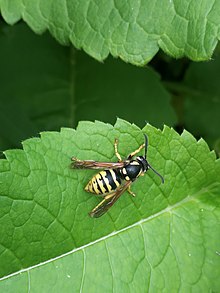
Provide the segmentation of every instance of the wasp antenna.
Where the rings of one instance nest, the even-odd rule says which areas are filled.
[[[148,141],[148,137],[145,133],[144,135],[145,139],[145,160],[147,155]]]
[[[164,179],[162,175],[160,175],[148,162],[148,167],[156,174],[159,176],[162,182],[163,183],[164,183]]]

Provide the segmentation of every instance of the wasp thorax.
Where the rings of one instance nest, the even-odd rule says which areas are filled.
[[[143,171],[143,166],[141,162],[140,163],[137,159],[135,160],[129,161],[131,162],[120,170],[120,171],[122,178],[128,181],[130,180],[133,181],[142,174],[144,170]]]

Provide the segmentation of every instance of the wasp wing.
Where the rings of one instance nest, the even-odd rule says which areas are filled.
[[[73,157],[70,159],[74,162],[71,165],[72,168],[81,169],[107,169],[120,168],[124,167],[127,163],[126,161],[120,162],[114,162],[116,163],[108,162],[99,162],[92,160],[80,160],[75,157]]]
[[[108,195],[89,213],[90,216],[96,218],[101,216],[108,211],[111,206],[113,206],[113,205],[126,190],[130,185],[133,182],[131,181],[126,181],[126,182],[124,185],[117,188],[116,191]]]

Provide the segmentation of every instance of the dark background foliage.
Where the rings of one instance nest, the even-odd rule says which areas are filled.
[[[211,148],[219,152],[220,130],[220,87],[219,80],[220,59],[217,49],[212,61],[196,63],[186,59],[174,60],[160,51],[146,67],[136,67],[125,63],[119,59],[109,57],[101,63],[91,58],[82,51],[77,50],[70,46],[63,46],[54,40],[49,33],[45,33],[41,36],[36,35],[22,22],[10,27],[2,21],[0,32],[1,53],[0,82],[1,86],[0,99],[0,150],[19,147],[22,140],[30,137],[37,136],[39,132],[46,130],[58,130],[62,127],[76,127],[79,120],[99,120],[113,124],[118,116],[142,127],[148,122],[161,129],[164,124],[171,126],[181,133],[183,129],[187,129],[198,138],[203,137],[209,144]]]

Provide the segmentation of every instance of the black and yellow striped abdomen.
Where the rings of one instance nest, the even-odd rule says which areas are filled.
[[[121,185],[121,177],[118,169],[111,169],[107,170],[104,170],[100,172],[93,176],[91,180],[88,183],[85,188],[86,191],[92,193],[99,195],[104,195],[113,191],[119,186]]]

